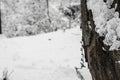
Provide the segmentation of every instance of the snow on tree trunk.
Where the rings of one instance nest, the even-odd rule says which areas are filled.
[[[92,77],[93,80],[120,80],[120,62],[119,64],[120,58],[120,51],[109,51],[109,47],[107,46],[103,43],[104,37],[99,36],[99,35],[95,30],[96,25],[95,24],[93,19],[93,15],[92,10],[88,10],[87,7],[87,0],[81,0],[81,26],[83,33],[82,31],[83,47],[85,52],[85,56],[86,60],[88,63],[88,64]],[[120,4],[118,4],[117,11],[120,12]],[[120,1],[118,0],[116,0],[116,3],[119,3]],[[103,47],[106,49],[105,51],[103,48]],[[105,0],[104,0],[105,2],[107,1]]]

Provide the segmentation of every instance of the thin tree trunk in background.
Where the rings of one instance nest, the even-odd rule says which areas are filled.
[[[91,73],[92,77],[93,80],[120,80],[120,63],[117,62],[120,60],[120,51],[108,51],[110,50],[105,51],[101,48],[105,47],[106,49],[109,48],[105,45],[104,45],[103,41],[104,37],[101,37],[96,33],[95,28],[96,27],[94,23],[93,17],[92,10],[88,10],[87,7],[87,0],[81,0],[81,24],[82,32],[83,46],[85,53],[86,62],[88,62],[88,66]],[[90,23],[91,28],[89,28],[88,23],[89,21]],[[107,0],[103,0],[105,1]],[[118,1],[119,3],[119,0]],[[119,11],[119,8],[118,9]]]
[[[71,18],[69,18],[69,27],[71,27]],[[69,1],[69,5],[71,8],[71,1]]]
[[[50,24],[51,22],[49,10],[49,0],[46,0],[47,4],[47,14]]]

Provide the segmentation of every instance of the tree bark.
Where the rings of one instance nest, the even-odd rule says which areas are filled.
[[[103,41],[104,37],[101,37],[96,33],[95,28],[96,27],[94,22],[93,17],[92,10],[88,10],[87,7],[87,0],[81,0],[81,24],[82,32],[83,46],[85,53],[86,62],[88,62],[88,66],[91,73],[92,77],[93,80],[120,80],[120,63],[117,62],[120,60],[120,51],[109,51],[108,49],[109,47],[105,45],[104,45]],[[102,49],[103,47],[106,48],[106,51],[105,51]],[[91,27],[88,26],[90,25]],[[119,0],[118,1],[119,3]],[[119,8],[118,9],[119,11]]]

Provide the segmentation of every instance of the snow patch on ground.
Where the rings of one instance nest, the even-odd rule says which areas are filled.
[[[75,28],[68,30],[65,31],[67,32],[64,32],[60,30],[56,32],[53,32],[45,34],[27,37],[8,38],[3,38],[0,36],[0,77],[2,77],[2,72],[6,69],[8,70],[8,74],[12,73],[11,74],[9,77],[10,80],[41,80],[39,79],[46,80],[80,80],[77,76],[76,72],[74,68],[76,65],[76,67],[80,67],[80,63],[81,55],[80,49],[81,43],[80,45],[81,36],[81,32],[78,26]],[[88,69],[86,68],[80,70],[85,79],[86,80],[92,80]]]

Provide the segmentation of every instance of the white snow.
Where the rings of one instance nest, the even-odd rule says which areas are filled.
[[[119,13],[117,12],[115,12],[115,8],[117,7],[110,9],[110,6],[113,2],[113,0],[107,0],[106,4],[105,2],[104,4],[103,0],[89,0],[87,4],[89,9],[92,9],[94,21],[95,21],[96,28],[96,32],[99,33],[100,36],[104,36],[105,37],[104,42],[106,45],[110,46],[110,49],[108,50],[118,50],[120,47],[120,31],[119,33],[120,29],[120,22]]]
[[[117,62],[120,63],[120,61]]]
[[[65,31],[67,32],[59,31],[50,33],[39,35],[27,37],[25,37],[9,38],[9,39],[2,36],[0,36],[0,78],[2,78],[2,76],[4,69],[6,69],[8,70],[8,74],[10,74],[9,79],[10,80],[82,80],[78,78],[75,70],[74,67],[80,67],[80,63],[81,55],[80,49],[81,43],[80,45],[81,37],[81,32],[78,26],[77,28],[76,28]],[[82,75],[84,76],[85,80],[92,80],[89,72],[87,68],[84,68],[80,70]]]

